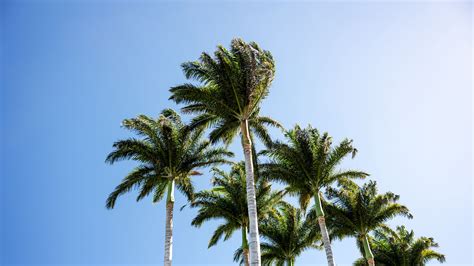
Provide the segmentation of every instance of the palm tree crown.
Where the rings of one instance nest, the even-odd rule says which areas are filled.
[[[234,165],[229,173],[223,171],[216,168],[213,169],[214,173],[213,182],[214,187],[212,189],[198,192],[192,206],[200,208],[197,215],[192,221],[192,225],[196,226],[200,226],[206,221],[213,219],[224,219],[225,223],[218,227],[211,239],[209,243],[209,247],[215,245],[220,238],[225,235],[224,240],[227,240],[235,230],[248,226],[248,217],[246,191],[245,174],[243,162]],[[257,179],[256,185],[257,203],[259,211],[259,220],[277,213],[275,208],[282,199],[284,195],[284,191],[271,191],[271,184],[262,179]]]
[[[187,79],[197,80],[201,85],[185,84],[171,88],[171,99],[178,103],[187,104],[181,109],[185,113],[197,114],[190,124],[191,128],[202,127],[215,127],[210,134],[211,142],[222,141],[230,143],[239,130],[242,122],[247,120],[250,127],[256,135],[265,141],[271,141],[264,125],[280,126],[277,122],[267,117],[259,116],[260,103],[268,94],[270,86],[273,80],[275,71],[273,58],[270,52],[263,50],[254,42],[248,44],[239,38],[231,41],[231,49],[228,50],[222,46],[218,46],[213,58],[204,51],[198,61],[182,63],[182,68]]]
[[[305,214],[304,210],[296,208],[288,204],[282,204],[279,208],[279,215],[270,217],[262,221],[260,227],[261,233],[264,239],[261,244],[262,254],[262,265],[284,265],[285,263],[289,266],[294,265],[295,259],[304,251],[308,249],[321,249],[317,242],[321,237],[318,230],[313,230],[315,222],[309,219],[305,219]]]
[[[328,223],[331,229],[332,237],[341,239],[348,236],[361,237],[368,235],[371,231],[384,226],[387,221],[399,215],[412,218],[407,207],[398,203],[399,196],[389,192],[382,194],[378,194],[376,182],[370,181],[361,187],[349,180],[343,180],[340,184],[340,189],[328,188],[327,193],[327,198],[333,202],[326,203],[324,207],[328,217]]]
[[[190,176],[199,175],[196,169],[207,166],[229,162],[224,158],[233,154],[223,148],[212,148],[209,141],[202,140],[202,130],[190,131],[177,114],[172,109],[165,109],[156,120],[143,115],[130,119],[126,119],[122,122],[124,127],[136,133],[140,138],[131,138],[117,141],[113,144],[114,149],[107,157],[106,162],[112,164],[118,161],[131,159],[141,164],[128,174],[109,196],[106,203],[107,208],[113,208],[118,197],[134,188],[138,188],[139,192],[137,201],[153,192],[153,203],[161,200],[171,183],[175,182],[177,188],[192,201],[194,191]]]
[[[380,228],[374,231],[374,238],[369,238],[370,245],[373,247],[373,251],[378,265],[385,266],[410,266],[414,265],[419,266],[423,266],[432,260],[436,260],[441,263],[445,262],[445,256],[442,254],[437,252],[432,249],[438,247],[438,245],[433,238],[425,237],[415,238],[413,230],[409,231],[403,226],[398,226],[395,231],[388,228]],[[363,266],[367,265],[366,261],[362,258],[353,263],[356,266]]]
[[[364,255],[369,265],[375,265],[375,259],[368,240],[368,235],[371,231],[381,227],[385,227],[384,223],[398,215],[404,216],[412,218],[407,207],[397,203],[399,196],[389,192],[382,194],[377,194],[376,182],[372,181],[365,184],[361,187],[349,180],[341,180],[339,184],[341,189],[328,188],[327,193],[328,200],[333,200],[333,203],[328,203],[325,208],[329,218],[329,225],[332,232],[331,236],[341,239],[348,236],[352,236],[356,237],[358,245],[362,247]]]
[[[288,143],[278,141],[271,144],[269,148],[265,153],[269,155],[273,159],[272,162],[263,165],[265,175],[272,179],[283,182],[288,185],[287,189],[291,194],[295,194],[299,196],[299,201],[302,208],[306,209],[312,197],[318,195],[321,189],[329,186],[335,182],[345,178],[363,178],[369,175],[364,172],[356,170],[338,170],[338,166],[346,156],[352,154],[353,158],[357,151],[352,145],[352,140],[345,139],[335,147],[331,147],[332,143],[331,137],[326,133],[321,134],[318,130],[309,126],[305,130],[296,125],[293,129],[286,132]]]
[[[223,219],[224,223],[219,226],[215,231],[209,242],[209,247],[215,245],[223,236],[226,241],[237,230],[242,230],[242,246],[244,252],[248,252],[247,233],[249,223],[246,192],[246,185],[244,163],[242,162],[233,166],[229,173],[214,168],[213,189],[203,191],[196,193],[196,197],[193,206],[200,208],[196,217],[193,219],[192,224],[199,227],[206,221],[214,219]],[[259,220],[276,214],[276,208],[284,195],[284,191],[272,191],[270,183],[261,178],[257,178],[256,183],[256,197]],[[248,264],[248,258],[246,258],[246,264]]]

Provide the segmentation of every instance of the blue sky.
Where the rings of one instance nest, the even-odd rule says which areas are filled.
[[[228,45],[233,36],[255,41],[272,52],[276,61],[277,75],[269,96],[263,104],[262,113],[276,118],[287,127],[309,123],[339,139],[351,137],[359,150],[358,156],[343,166],[367,170],[378,183],[382,192],[389,190],[401,195],[401,202],[409,206],[415,216],[414,220],[396,219],[391,224],[405,224],[420,236],[433,236],[440,244],[440,251],[447,255],[448,265],[472,264],[472,50],[472,4],[468,2],[401,2],[397,3],[367,2],[270,3],[228,2],[177,3],[76,1],[68,3],[31,1],[11,2],[7,0],[0,5],[1,33],[1,104],[0,262],[5,265],[98,264],[162,264],[164,227],[164,203],[153,205],[149,199],[136,204],[134,193],[120,199],[115,209],[109,212],[104,206],[106,196],[134,164],[127,161],[110,167],[103,162],[114,140],[131,135],[120,127],[120,120],[142,114],[155,116],[165,107],[177,107],[168,101],[168,87],[185,82],[179,66],[182,62],[196,59],[202,51],[212,52],[217,44]],[[174,265],[232,265],[232,253],[239,244],[239,235],[210,249],[206,245],[217,222],[207,224],[198,230],[189,225],[196,211],[187,209],[175,214]],[[340,265],[349,264],[359,256],[353,238],[333,243],[336,260]],[[322,251],[308,251],[296,260],[299,265],[324,265],[325,259]],[[208,174],[194,180],[199,189],[210,187]],[[185,203],[183,197],[177,196],[177,206]],[[233,147],[241,159],[239,145]]]

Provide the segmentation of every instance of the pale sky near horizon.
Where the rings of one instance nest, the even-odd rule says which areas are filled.
[[[121,120],[141,114],[155,116],[164,108],[176,106],[168,100],[170,87],[185,82],[179,66],[182,62],[197,59],[202,51],[213,52],[217,44],[228,46],[233,36],[256,42],[263,48],[271,51],[276,61],[276,77],[269,96],[263,104],[261,113],[279,120],[286,127],[311,124],[323,131],[328,131],[337,142],[346,137],[352,138],[359,151],[357,158],[345,162],[343,166],[366,170],[377,181],[381,192],[391,191],[401,196],[400,202],[407,205],[414,215],[414,220],[396,219],[390,225],[405,224],[419,236],[431,236],[441,245],[437,250],[447,256],[447,265],[472,265],[472,198],[472,2],[278,2],[203,2],[199,3],[82,1],[6,1],[0,3],[1,46],[0,75],[0,265],[114,265],[161,264],[163,259],[164,225],[164,203],[153,205],[150,199],[135,203],[135,192],[120,198],[114,210],[105,210],[105,198],[134,164],[126,162],[110,166],[103,162],[114,141],[131,135],[120,127]],[[233,252],[240,245],[240,233],[208,250],[207,243],[218,222],[211,222],[198,229],[191,227],[190,222],[197,211],[191,209],[177,210],[185,203],[183,197],[177,196],[173,258],[175,265],[232,265]],[[350,265],[359,255],[353,238],[333,243],[337,265]],[[295,260],[297,265],[325,265],[324,251],[309,250]],[[197,189],[209,188],[210,174],[195,179]],[[239,145],[232,145],[233,151],[241,158]]]

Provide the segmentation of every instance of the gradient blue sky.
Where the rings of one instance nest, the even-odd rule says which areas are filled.
[[[440,251],[447,255],[448,265],[472,264],[472,74],[472,4],[468,2],[447,3],[437,2],[402,3],[354,2],[283,3],[215,2],[192,3],[112,2],[75,1],[70,3],[30,1],[13,2],[6,0],[0,6],[1,30],[1,107],[0,262],[4,265],[128,264],[163,263],[164,205],[145,200],[137,204],[133,193],[120,199],[115,210],[109,211],[104,208],[105,197],[134,164],[126,162],[111,166],[103,164],[114,140],[131,135],[120,127],[121,120],[141,114],[156,116],[164,107],[177,107],[168,101],[168,88],[184,81],[179,65],[184,61],[196,59],[202,50],[212,52],[217,44],[228,45],[233,36],[253,40],[273,53],[277,67],[277,75],[269,97],[264,101],[262,113],[276,118],[286,126],[309,123],[332,134],[337,141],[345,137],[353,138],[360,152],[356,159],[348,161],[345,166],[367,170],[378,183],[382,192],[390,190],[401,195],[401,202],[409,206],[415,216],[414,220],[396,219],[391,225],[404,223],[419,235],[432,236],[440,243]],[[175,214],[174,265],[232,265],[232,253],[239,244],[239,235],[208,250],[207,242],[217,223],[208,223],[198,230],[189,226],[195,210],[186,209]],[[338,264],[350,264],[358,255],[353,238],[333,243]],[[299,265],[325,265],[322,251],[308,251],[296,260]],[[197,188],[209,187],[209,174],[196,179]],[[184,204],[183,197],[177,196],[177,206]]]

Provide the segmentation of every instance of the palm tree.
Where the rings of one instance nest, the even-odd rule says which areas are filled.
[[[327,193],[327,199],[334,201],[328,203],[325,207],[326,213],[328,214],[332,237],[341,239],[350,236],[355,237],[362,246],[364,251],[364,255],[369,265],[375,265],[375,260],[368,241],[368,236],[370,232],[378,228],[385,227],[385,222],[399,215],[413,218],[406,206],[397,203],[399,196],[389,192],[382,194],[377,194],[377,187],[375,181],[371,181],[360,187],[352,181],[345,180],[340,182],[340,189],[328,188]]]
[[[171,88],[171,99],[178,103],[187,104],[181,109],[185,113],[197,114],[189,125],[193,128],[213,128],[209,136],[212,142],[222,141],[228,145],[240,130],[241,140],[245,158],[247,199],[249,216],[249,244],[251,265],[260,265],[260,252],[254,175],[252,149],[251,131],[265,142],[270,142],[270,137],[265,126],[280,126],[277,122],[267,117],[263,117],[259,115],[261,101],[267,96],[275,71],[273,59],[269,51],[262,50],[255,42],[247,43],[240,39],[234,39],[231,43],[231,50],[218,46],[214,59],[208,53],[203,53],[198,61],[183,63],[182,68],[187,79],[197,80],[201,85],[186,84]]]
[[[445,262],[445,256],[431,249],[439,246],[432,238],[425,237],[415,238],[413,230],[409,231],[403,226],[398,226],[395,231],[388,228],[381,228],[374,231],[374,238],[369,238],[369,242],[373,248],[373,252],[378,265],[385,266],[410,266],[414,265],[419,266],[423,266],[432,260],[436,260],[441,263]],[[354,263],[355,266],[364,266],[368,264],[364,258],[361,258]]]
[[[193,206],[200,208],[197,215],[192,222],[192,225],[199,227],[206,221],[216,219],[224,219],[224,223],[219,226],[215,231],[209,242],[209,247],[215,245],[224,235],[224,240],[230,238],[233,232],[240,229],[242,233],[242,242],[241,247],[243,252],[245,265],[249,265],[249,256],[247,236],[247,230],[249,222],[247,206],[245,171],[244,162],[234,165],[229,173],[214,168],[213,189],[203,191],[196,193]],[[260,178],[256,178],[256,198],[259,220],[269,216],[276,215],[276,207],[282,199],[284,195],[284,191],[272,191],[270,183]]]
[[[203,131],[198,130],[191,132],[176,113],[172,110],[166,108],[156,120],[143,115],[123,121],[123,127],[136,133],[140,138],[131,138],[115,142],[113,146],[114,150],[107,156],[106,162],[112,164],[121,160],[134,160],[140,164],[127,175],[109,196],[106,203],[108,209],[114,208],[117,198],[135,188],[139,190],[137,202],[153,192],[153,202],[159,202],[167,192],[166,207],[166,224],[164,262],[165,266],[171,265],[172,259],[172,237],[173,221],[174,191],[175,187],[192,201],[194,192],[191,176],[198,175],[197,168],[226,163],[225,157],[233,154],[222,148],[212,148],[210,142],[202,140]]]
[[[286,135],[288,143],[278,141],[271,144],[265,153],[273,159],[270,163],[262,165],[264,172],[270,178],[287,184],[287,190],[292,194],[298,195],[300,204],[303,209],[306,209],[311,199],[314,198],[316,214],[318,222],[321,232],[328,263],[331,266],[335,265],[328,232],[325,222],[325,216],[321,202],[320,190],[329,186],[336,181],[346,178],[363,178],[369,175],[365,172],[354,170],[337,170],[338,166],[345,157],[351,153],[353,158],[357,151],[352,145],[352,141],[347,139],[343,140],[338,146],[331,147],[332,141],[328,133],[321,134],[309,125],[305,130],[296,125],[294,129],[287,131]]]
[[[293,266],[296,258],[304,251],[308,249],[319,249],[322,247],[316,243],[321,237],[318,230],[313,230],[314,226],[314,220],[305,219],[305,214],[304,210],[296,208],[286,203],[279,206],[279,215],[270,217],[261,221],[260,228],[264,240],[261,244],[262,254],[262,265],[272,265],[283,266],[285,263],[289,266]],[[241,254],[241,250],[237,250],[237,255]]]

